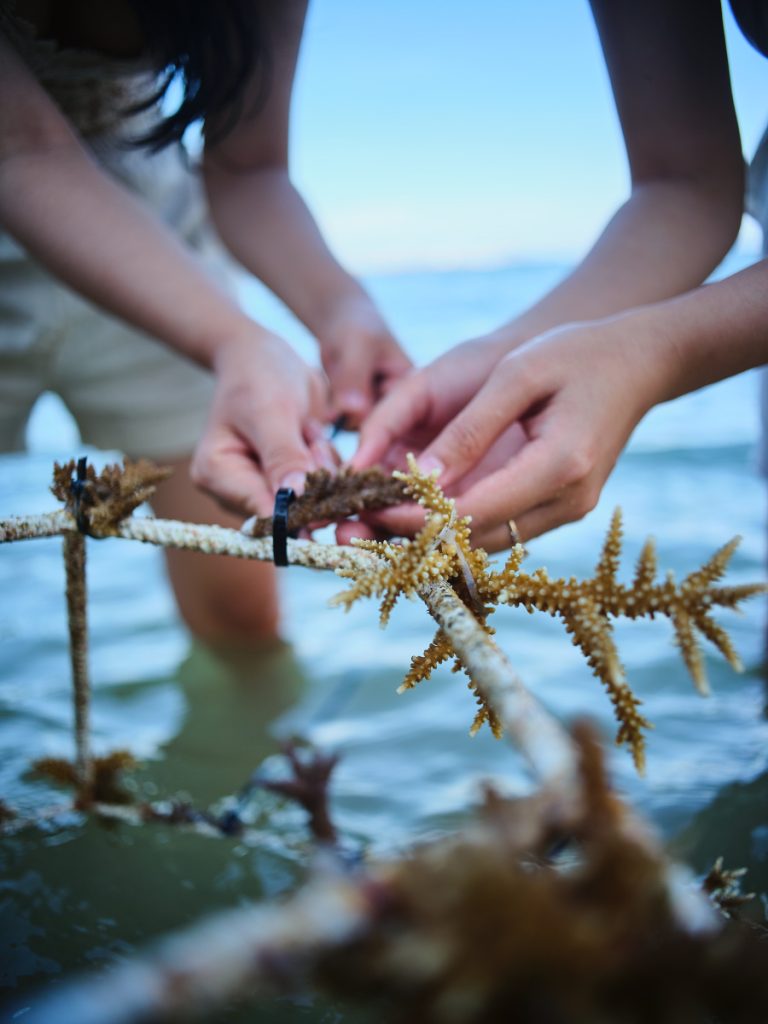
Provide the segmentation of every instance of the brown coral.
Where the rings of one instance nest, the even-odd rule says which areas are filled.
[[[173,472],[146,459],[133,460],[125,459],[122,467],[116,464],[108,465],[99,474],[82,459],[77,463],[73,459],[62,465],[55,463],[51,491],[74,515],[83,531],[99,537],[113,534],[118,523],[151,497],[157,486]]]
[[[755,899],[756,893],[742,893],[741,888],[741,882],[747,871],[747,868],[725,869],[722,857],[718,857],[703,880],[702,885],[704,892],[708,894],[713,902],[726,917],[738,919],[741,907]]]
[[[758,1023],[768,1014],[768,981],[765,969],[765,945],[756,934],[730,923],[723,929],[684,929],[660,853],[625,827],[624,809],[607,779],[599,745],[583,725],[574,734],[580,751],[579,798],[568,806],[547,804],[544,793],[511,801],[490,790],[480,822],[470,822],[459,836],[422,845],[407,858],[369,867],[366,890],[379,915],[359,937],[327,955],[318,972],[320,982],[334,995],[383,1000],[385,1019],[410,1024],[493,1024],[500,1022],[572,1024],[611,1020],[634,1024],[721,1020]],[[564,858],[551,852],[566,845]]]
[[[288,512],[288,528],[291,532],[322,522],[337,522],[366,510],[381,509],[403,503],[408,498],[402,482],[375,467],[358,472],[345,468],[334,475],[324,468],[308,473],[305,479],[304,492],[292,502]],[[272,516],[256,517],[247,526],[247,534],[254,537],[271,536],[273,531]]]
[[[90,765],[90,777],[84,785],[76,765],[63,758],[47,757],[36,760],[32,765],[33,771],[50,779],[58,784],[73,788],[77,791],[76,807],[86,809],[95,803],[116,804],[131,804],[135,797],[124,787],[124,774],[136,768],[136,760],[130,752],[125,750],[116,750],[106,755],[92,758]]]

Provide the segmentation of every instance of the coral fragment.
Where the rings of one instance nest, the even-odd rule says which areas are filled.
[[[435,476],[420,473],[413,457],[409,456],[409,472],[396,474],[406,494],[420,503],[427,513],[424,526],[413,540],[400,542],[358,541],[357,545],[378,556],[375,562],[342,570],[339,574],[353,580],[350,587],[332,600],[348,608],[360,598],[373,596],[381,598],[381,621],[384,626],[400,593],[410,596],[436,577],[448,582],[488,634],[493,633],[486,620],[498,604],[557,615],[610,696],[619,725],[616,742],[629,747],[638,770],[643,771],[645,759],[645,731],[652,726],[639,710],[641,702],[629,685],[615,645],[611,619],[665,616],[673,623],[677,645],[699,693],[709,693],[698,634],[710,641],[737,671],[742,665],[726,631],[711,616],[712,607],[737,608],[741,601],[767,589],[762,583],[725,587],[718,585],[739,542],[737,537],[722,547],[699,569],[692,572],[678,585],[671,574],[657,582],[657,557],[652,539],[644,544],[630,586],[617,581],[622,542],[622,521],[620,508],[614,512],[594,575],[588,579],[551,578],[544,567],[527,574],[522,568],[525,549],[515,543],[501,571],[492,571],[485,550],[472,547],[469,518],[456,515],[455,502],[443,494]],[[423,654],[413,658],[400,692],[428,678],[435,668],[457,654],[440,629]],[[482,696],[482,688],[470,676],[470,684],[481,706],[470,729],[473,735],[486,720],[497,735],[501,726]]]

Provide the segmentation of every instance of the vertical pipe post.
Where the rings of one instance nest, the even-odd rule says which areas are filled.
[[[64,556],[66,572],[66,592],[73,690],[74,724],[76,755],[75,760],[79,797],[86,798],[90,787],[92,771],[90,745],[90,701],[91,691],[88,667],[88,640],[86,598],[86,539],[83,533],[72,531],[64,535]]]

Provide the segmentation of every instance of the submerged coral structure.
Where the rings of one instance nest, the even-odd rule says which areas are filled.
[[[584,723],[574,726],[572,737],[578,758],[573,801],[547,790],[511,800],[488,786],[482,808],[458,834],[430,839],[397,858],[358,860],[322,833],[322,854],[316,858],[302,887],[279,903],[241,905],[188,925],[144,954],[122,957],[114,969],[50,988],[28,1010],[29,1023],[153,1024],[221,1016],[217,1010],[254,995],[318,990],[334,1000],[375,1010],[375,1019],[408,1024],[598,1024],[676,1024],[709,1021],[761,1024],[768,1018],[768,979],[764,933],[748,923],[725,919],[748,898],[739,892],[739,874],[716,865],[704,883],[709,898],[696,888],[683,870],[670,871],[664,854],[632,817],[609,783],[599,742]],[[300,760],[289,754],[295,775],[278,788],[307,806],[307,788],[325,790],[330,763],[327,758]]]
[[[435,475],[421,475],[413,458],[409,456],[409,473],[397,473],[407,494],[425,507],[426,525],[414,539],[397,544],[359,539],[355,544],[380,556],[378,564],[348,566],[337,571],[353,584],[332,600],[348,608],[361,597],[381,597],[381,623],[385,626],[399,595],[412,596],[431,580],[440,578],[449,582],[489,634],[493,632],[486,619],[500,603],[559,616],[592,670],[608,691],[619,726],[616,741],[629,746],[637,769],[643,771],[645,760],[644,730],[651,726],[639,711],[641,701],[630,688],[614,640],[611,619],[665,616],[672,622],[680,652],[700,694],[709,693],[697,632],[714,644],[738,672],[743,667],[727,633],[710,615],[714,607],[737,609],[742,600],[766,590],[765,584],[718,586],[740,538],[723,546],[703,565],[678,584],[670,572],[662,582],[657,582],[657,560],[653,540],[645,541],[631,585],[617,581],[622,539],[621,511],[616,509],[594,575],[588,579],[552,578],[543,567],[528,573],[521,569],[526,550],[516,543],[501,571],[492,571],[486,551],[472,547],[469,518],[456,516],[455,502],[442,493]],[[456,669],[463,668],[449,639],[440,628],[424,653],[414,658],[400,690],[409,689],[430,676],[437,666],[454,657]],[[474,734],[486,719],[497,736],[501,725],[471,679],[481,705],[470,730]]]
[[[347,471],[335,479],[325,472],[312,475],[293,527],[414,498],[426,513],[423,529],[412,539],[399,542],[359,540],[358,550],[290,541],[290,560],[315,568],[334,568],[352,584],[332,601],[347,608],[364,596],[381,598],[381,624],[385,626],[400,595],[423,597],[440,628],[424,652],[414,657],[400,690],[410,689],[429,677],[437,666],[453,658],[455,671],[465,670],[480,706],[470,730],[474,734],[486,720],[496,737],[502,733],[500,710],[490,705],[478,670],[470,671],[468,648],[459,657],[457,634],[436,610],[446,596],[469,615],[473,644],[479,637],[496,657],[489,617],[500,603],[559,616],[593,671],[606,687],[619,723],[617,743],[628,745],[638,770],[644,769],[644,730],[651,726],[640,712],[641,701],[630,688],[613,638],[612,619],[664,616],[671,620],[682,656],[699,692],[709,692],[697,634],[711,641],[737,671],[742,667],[729,636],[710,614],[715,607],[737,609],[743,600],[767,589],[763,584],[719,586],[739,538],[732,540],[678,584],[670,573],[659,583],[654,542],[646,541],[629,586],[617,580],[622,538],[621,515],[616,510],[594,574],[586,579],[552,578],[543,567],[529,573],[521,569],[525,551],[516,543],[501,571],[494,570],[484,549],[472,547],[469,517],[458,516],[454,500],[442,493],[435,476],[422,474],[409,455],[409,470],[389,477],[374,469],[358,474]],[[84,535],[98,537],[116,536],[179,548],[270,560],[270,541],[219,528],[131,517],[133,511],[168,473],[147,460],[106,467],[99,475],[82,460],[55,467],[53,491],[67,506],[61,512],[0,523],[0,542],[64,533],[70,548],[83,559],[68,558],[68,593],[74,597],[70,608],[79,770],[85,792],[88,780],[86,634],[84,604]],[[251,524],[251,530],[262,534],[271,524],[267,519]]]
[[[47,778],[57,784],[70,787],[77,792],[75,806],[81,809],[87,809],[95,804],[119,805],[132,803],[134,799],[133,795],[124,785],[126,775],[136,768],[138,762],[128,750],[115,750],[106,755],[91,758],[88,778],[84,786],[76,765],[66,759],[54,757],[38,758],[31,767],[36,774]]]
[[[233,998],[309,982],[335,997],[372,1000],[401,1024],[494,1024],[498,1021],[643,1024],[709,1020],[763,1023],[768,1017],[765,932],[741,920],[740,870],[726,870],[718,859],[698,891],[680,867],[669,863],[658,841],[609,784],[598,740],[583,723],[569,732],[529,692],[492,639],[488,617],[500,603],[557,615],[609,692],[620,724],[618,741],[627,744],[642,768],[644,721],[619,659],[610,623],[616,618],[667,616],[697,688],[707,690],[697,632],[715,644],[734,667],[741,667],[730,640],[711,615],[715,607],[735,608],[764,585],[720,586],[735,540],[678,584],[670,576],[658,583],[654,544],[646,543],[630,585],[618,582],[622,521],[616,512],[593,576],[555,580],[543,569],[523,571],[524,550],[515,544],[502,570],[494,571],[484,550],[471,547],[470,522],[415,463],[384,488],[380,474],[345,475],[335,496],[331,479],[319,476],[300,512],[306,523],[411,496],[425,507],[426,523],[414,540],[401,543],[359,542],[360,550],[289,540],[289,561],[314,568],[337,569],[351,584],[335,601],[347,608],[362,597],[379,596],[384,626],[401,594],[422,598],[440,627],[425,653],[413,659],[402,688],[411,688],[449,658],[468,673],[481,705],[473,729],[486,720],[497,735],[503,729],[527,760],[540,788],[529,796],[510,800],[489,788],[481,817],[458,834],[421,844],[402,857],[365,863],[344,849],[328,810],[328,782],[336,757],[288,748],[292,777],[279,780],[254,777],[222,811],[202,812],[179,800],[129,804],[119,776],[132,765],[125,751],[93,759],[89,741],[85,561],[86,537],[118,537],[178,548],[267,560],[274,556],[268,539],[221,528],[129,516],[164,473],[147,462],[108,468],[98,475],[83,460],[56,468],[54,491],[67,507],[54,513],[0,522],[0,542],[64,534],[75,703],[77,761],[42,759],[35,769],[76,789],[76,807],[123,824],[166,823],[210,835],[249,837],[242,803],[257,785],[294,799],[306,809],[321,852],[299,891],[278,904],[243,905],[188,927],[141,960],[129,958],[109,974],[58,988],[24,1011],[33,1024],[57,1024],[64,1019],[106,1024],[174,1020],[228,1005]],[[0,802],[0,832],[17,831],[47,819],[24,820]]]

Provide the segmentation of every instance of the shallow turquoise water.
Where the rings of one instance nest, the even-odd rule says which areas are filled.
[[[425,609],[408,601],[397,609],[387,633],[379,632],[375,606],[358,606],[347,615],[326,605],[341,583],[332,576],[295,569],[284,572],[287,648],[257,659],[226,658],[191,645],[175,614],[158,552],[122,541],[89,544],[89,573],[95,750],[127,746],[146,761],[138,778],[146,793],[187,794],[200,807],[234,792],[266,758],[266,770],[277,770],[277,739],[296,733],[343,755],[333,788],[336,819],[350,839],[376,851],[390,851],[458,826],[476,801],[481,780],[489,777],[510,793],[530,787],[517,754],[485,733],[468,738],[474,702],[460,678],[446,671],[402,697],[394,693],[411,658],[433,633]],[[0,844],[0,982],[16,1007],[73,971],[105,965],[209,910],[284,892],[300,879],[309,847],[300,814],[267,795],[255,797],[250,812],[265,838],[259,843],[212,839],[159,827],[103,827],[74,815],[47,833],[26,832]],[[722,852],[728,864],[749,866],[749,888],[768,893],[768,737],[761,666],[766,605],[750,601],[744,615],[722,614],[748,670],[736,676],[716,653],[706,652],[713,697],[698,698],[678,658],[667,622],[631,623],[617,628],[623,663],[656,728],[648,740],[648,776],[638,780],[625,751],[611,753],[615,782],[698,871]],[[736,532],[743,536],[728,578],[737,583],[765,578],[765,487],[755,472],[756,376],[746,375],[658,409],[642,424],[590,517],[530,544],[529,565],[545,564],[553,574],[590,574],[614,505],[624,506],[628,574],[648,532],[657,537],[660,567],[684,575]],[[71,753],[67,644],[59,540],[6,545],[0,552],[0,796],[24,811],[49,806],[62,798],[26,773],[31,758]],[[467,273],[416,274],[378,279],[371,284],[406,344],[422,361],[462,337],[486,330],[531,299],[562,271],[556,266]],[[508,610],[497,615],[498,638],[531,688],[564,720],[588,712],[610,740],[614,732],[608,701],[557,622]],[[48,510],[55,503],[47,491],[51,462],[82,451],[62,413],[46,400],[31,428],[32,455],[0,458],[0,515]],[[277,1000],[240,1014],[243,1021],[357,1021],[350,1012],[304,1000]],[[249,302],[304,346],[303,337],[280,310],[252,291]]]

